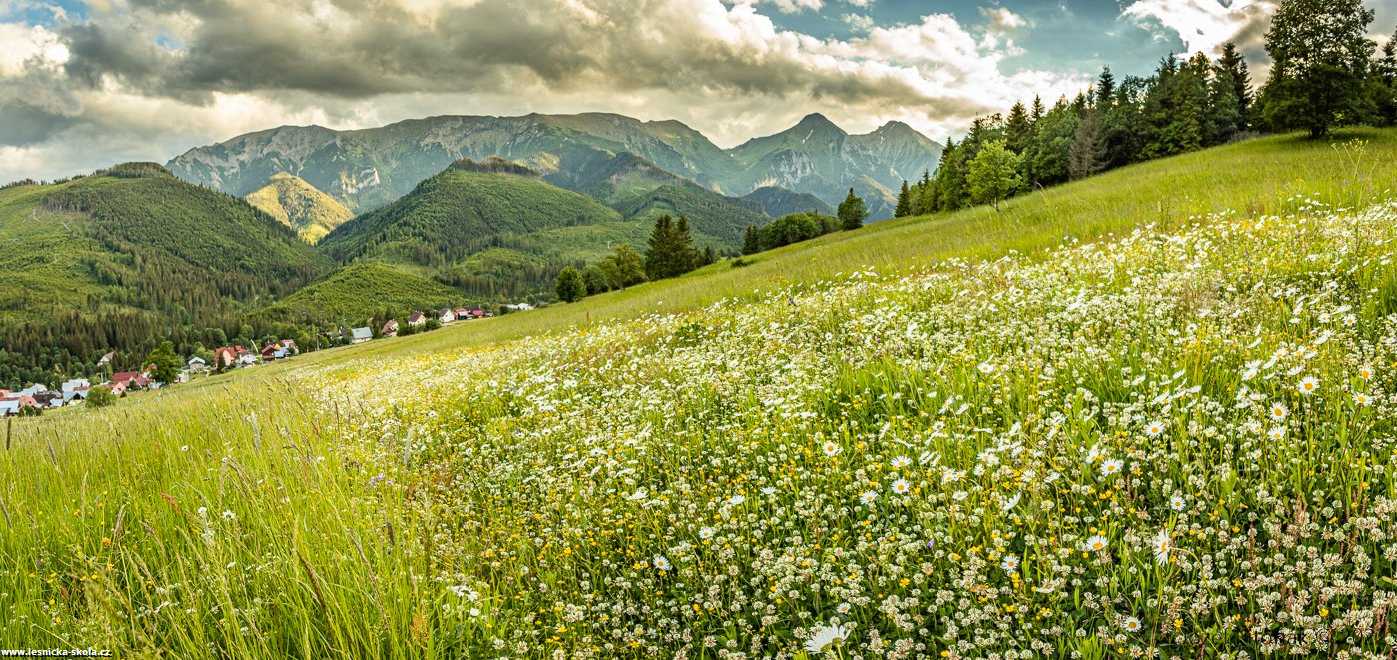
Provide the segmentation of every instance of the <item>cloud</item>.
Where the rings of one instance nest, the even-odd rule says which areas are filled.
[[[272,3],[255,0],[111,0],[105,5],[89,4],[88,19],[26,29],[27,56],[0,55],[0,103],[24,101],[19,127],[0,132],[0,179],[68,174],[146,150],[144,159],[163,160],[185,148],[284,123],[313,123],[351,129],[433,114],[512,114],[608,110],[651,119],[678,118],[725,145],[784,128],[807,112],[819,110],[851,130],[871,130],[887,120],[902,120],[937,138],[961,129],[973,118],[1039,92],[1049,98],[1087,85],[1084,76],[1033,70],[1003,71],[1000,64],[1017,51],[1005,35],[1029,26],[1008,10],[986,12],[983,25],[965,26],[947,14],[934,14],[904,25],[872,26],[849,38],[820,38],[779,27],[750,2],[717,0],[288,0]],[[786,0],[793,10],[821,4],[818,0]]]
[[[1257,51],[1277,5],[1274,0],[1234,0],[1226,4],[1221,0],[1135,0],[1122,11],[1124,17],[1155,30],[1160,34],[1171,32],[1184,43],[1186,52],[1215,55],[1222,44],[1232,40],[1245,50]]]

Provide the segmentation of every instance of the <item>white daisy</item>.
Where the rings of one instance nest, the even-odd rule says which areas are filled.
[[[1170,499],[1169,505],[1171,509],[1177,512],[1182,511],[1185,506],[1185,501],[1183,497],[1179,495],[1173,495]]]
[[[833,441],[825,441],[822,447],[823,452],[826,456],[831,458],[836,456],[842,452],[842,447]]]
[[[654,568],[660,571],[665,572],[669,571],[672,567],[668,559],[662,555],[655,555],[652,561]]]
[[[1163,564],[1167,564],[1173,549],[1172,540],[1166,531],[1161,530],[1154,537],[1152,543],[1155,558],[1158,563]]]
[[[868,490],[860,495],[860,499],[861,503],[868,505],[873,503],[877,499],[878,493],[873,490]]]
[[[1308,396],[1313,394],[1317,391],[1319,384],[1318,379],[1313,376],[1306,376],[1300,380],[1296,388],[1304,395]]]
[[[912,461],[909,457],[903,455],[893,458],[890,464],[895,469],[901,469],[910,465]]]
[[[1142,625],[1139,619],[1135,617],[1127,617],[1122,623],[1123,629],[1128,632],[1133,633],[1137,632],[1141,629]]]
[[[1152,438],[1157,438],[1164,432],[1165,428],[1162,422],[1155,421],[1148,424],[1145,428],[1145,433]]]
[[[811,639],[808,639],[805,645],[806,650],[811,653],[820,653],[837,640],[841,642],[849,636],[849,629],[843,625],[832,624],[814,629]]]
[[[1009,554],[1002,559],[1000,566],[1005,572],[1012,573],[1017,571],[1020,561],[1017,555]]]
[[[1286,419],[1289,414],[1288,408],[1282,403],[1278,402],[1274,402],[1271,407],[1270,411],[1270,415],[1273,420],[1278,422]]]
[[[1101,463],[1100,471],[1103,476],[1111,476],[1121,471],[1123,467],[1123,461],[1116,459],[1107,459]]]
[[[1108,541],[1103,535],[1094,535],[1089,537],[1083,545],[1084,550],[1095,552],[1100,552],[1105,550],[1109,546]]]
[[[900,478],[892,483],[892,488],[895,493],[899,495],[905,495],[909,493],[911,488],[911,483],[905,479]]]

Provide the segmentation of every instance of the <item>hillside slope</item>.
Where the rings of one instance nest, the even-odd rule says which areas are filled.
[[[436,309],[460,303],[464,298],[459,291],[402,267],[395,267],[375,260],[354,263],[337,270],[327,277],[306,286],[260,311],[260,315],[273,320],[322,325],[327,324],[343,326],[364,325],[370,317],[385,310],[392,310],[396,313]]]
[[[0,618],[0,647],[24,647],[38,622],[55,638],[80,638],[124,656],[154,648],[178,657],[206,655],[210,644],[235,657],[382,656],[384,644],[433,643],[423,655],[470,658],[520,630],[548,631],[527,652],[590,648],[596,640],[624,634],[635,657],[703,653],[664,631],[673,623],[797,658],[817,626],[854,621],[836,653],[878,656],[905,639],[951,657],[973,633],[974,653],[1088,657],[1215,654],[1381,657],[1392,646],[1379,628],[1361,624],[1389,609],[1397,466],[1391,450],[1394,343],[1393,207],[1354,211],[1388,199],[1397,171],[1397,131],[1348,131],[1332,143],[1268,138],[1136,166],[984,208],[872,225],[618,292],[402,339],[328,351],[119,403],[115,409],[16,421],[14,450],[0,453],[1,500],[17,521],[0,534],[0,555],[46,571],[0,571],[10,616]],[[766,622],[705,606],[714,588],[772,613]],[[260,613],[271,593],[278,608],[250,635],[220,618],[229,608]],[[72,549],[121,554],[76,593],[53,585],[95,574],[92,559]],[[1289,601],[1284,619],[1255,614],[1283,602],[1292,582],[1297,594],[1342,591],[1343,597]],[[170,607],[149,607],[149,583],[188,585],[162,594]],[[1229,595],[1200,607],[1171,607],[1211,591]],[[305,620],[336,634],[305,635]],[[597,589],[609,580],[645,589]],[[1268,560],[1246,561],[1252,542]],[[1316,634],[1294,635],[1297,619]]]
[[[285,173],[278,173],[271,178],[265,186],[247,195],[245,201],[295,230],[304,241],[313,245],[335,228],[352,218],[353,214],[337,200],[312,186],[301,178]]]
[[[381,258],[438,267],[460,261],[471,254],[535,232],[573,226],[601,225],[622,220],[617,212],[588,197],[549,184],[528,169],[497,160],[478,163],[463,159],[417,187],[411,194],[386,207],[353,219],[323,239],[319,247],[324,253],[342,262],[368,257]]]
[[[289,293],[328,270],[331,264],[282,224],[237,198],[185,183],[155,164],[125,164],[57,184],[20,186],[0,191],[0,262],[10,284],[0,288],[0,347],[9,353],[0,363],[0,382],[51,376],[50,366],[74,369],[110,349],[139,351],[158,336],[178,327],[206,328],[232,322],[232,316]]]

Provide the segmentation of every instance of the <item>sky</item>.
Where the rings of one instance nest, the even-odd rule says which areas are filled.
[[[0,183],[26,177],[51,180],[130,160],[165,161],[189,149],[274,126],[316,124],[342,130],[378,126],[404,119],[447,114],[504,115],[606,111],[649,120],[679,119],[724,147],[789,127],[806,114],[819,111],[852,133],[866,132],[897,119],[940,141],[963,133],[972,120],[1038,94],[1048,100],[1082,91],[1107,64],[1118,75],[1145,75],[1168,53],[1214,52],[1224,41],[1237,41],[1251,62],[1258,85],[1266,67],[1262,39],[1276,0],[338,0],[0,0]],[[1393,33],[1397,0],[1367,0],[1376,13],[1374,38]]]

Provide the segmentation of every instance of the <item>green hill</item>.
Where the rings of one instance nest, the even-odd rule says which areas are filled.
[[[298,177],[285,173],[278,173],[271,178],[267,185],[247,195],[245,201],[295,230],[305,242],[313,245],[335,228],[352,218],[353,214],[338,201]]]
[[[318,281],[311,283],[263,310],[260,314],[268,319],[301,323],[350,325],[363,323],[366,319],[386,309],[403,311],[436,309],[460,303],[464,297],[458,291],[441,283],[413,272],[408,267],[394,266],[376,261],[364,261],[351,264]]]
[[[0,382],[13,384],[20,379],[48,379],[54,366],[68,373],[112,349],[138,353],[156,337],[178,329],[236,325],[234,316],[295,290],[328,270],[331,264],[281,223],[237,198],[183,182],[155,164],[126,164],[55,184],[18,186],[0,190],[0,267],[6,271],[7,285],[0,288],[0,348]]]
[[[551,185],[524,168],[495,160],[478,163],[464,159],[424,182],[401,200],[348,222],[322,240],[318,247],[326,254],[342,262],[369,257],[440,268],[460,262],[473,253],[521,239],[535,232],[573,226],[598,225],[622,220],[617,212],[586,196]]]
[[[1138,165],[986,207],[872,224],[613,293],[407,338],[337,349],[88,411],[16,420],[14,450],[0,453],[0,555],[26,570],[0,572],[0,646],[21,648],[42,633],[136,656],[155,648],[174,657],[383,656],[386,643],[440,656],[482,656],[519,630],[547,630],[548,640],[527,638],[527,654],[582,649],[635,629],[635,647],[613,653],[643,658],[698,653],[698,635],[761,642],[763,653],[801,657],[814,624],[857,622],[835,653],[886,654],[890,640],[926,640],[928,656],[959,653],[968,629],[952,627],[963,603],[978,613],[974,655],[1119,656],[1277,655],[1381,657],[1392,645],[1369,619],[1387,607],[1396,564],[1383,553],[1395,537],[1391,317],[1397,303],[1391,251],[1397,240],[1390,182],[1397,178],[1397,131],[1363,131],[1322,142],[1272,137]],[[708,606],[711,584],[762,609],[742,614]],[[279,598],[253,634],[227,622],[227,611],[263,612],[271,593]],[[697,632],[693,646],[665,631],[676,622]],[[585,612],[627,612],[622,625]]]
[[[684,216],[689,219],[696,241],[716,248],[731,249],[740,247],[742,234],[747,226],[760,226],[772,220],[754,205],[710,191],[690,182],[684,181],[661,186],[636,197],[621,202],[617,205],[627,219],[640,222],[648,228],[660,215]]]
[[[834,215],[835,211],[833,207],[811,194],[794,192],[780,187],[769,186],[758,189],[740,198],[773,218],[777,218],[794,213],[806,213],[811,212],[821,215]]]

